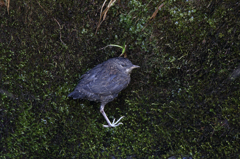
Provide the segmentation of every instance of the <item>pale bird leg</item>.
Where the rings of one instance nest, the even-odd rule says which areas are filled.
[[[103,127],[116,127],[121,124],[124,124],[119,121],[125,116],[120,117],[115,123],[115,118],[112,123],[111,123],[106,114],[104,111],[104,106],[106,105],[101,105],[100,110],[100,111],[104,117],[108,124],[109,125],[103,125]]]

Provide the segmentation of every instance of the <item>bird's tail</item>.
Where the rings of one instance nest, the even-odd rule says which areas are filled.
[[[68,96],[68,97],[72,97],[74,99],[78,99],[79,98],[83,99],[85,96],[85,95],[78,91],[75,91],[71,92]]]

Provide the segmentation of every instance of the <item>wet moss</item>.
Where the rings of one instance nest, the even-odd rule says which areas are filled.
[[[0,97],[1,101],[0,112],[0,140],[1,158],[128,158],[167,158],[171,157],[216,158],[239,157],[239,78],[238,74],[240,39],[238,10],[235,3],[217,1],[205,2],[186,2],[166,1],[154,18],[150,18],[156,10],[162,3],[153,1],[117,1],[109,10],[105,18],[95,35],[99,20],[102,1],[40,1],[36,2],[30,1],[11,3],[9,15],[6,7],[1,6],[0,11],[1,20],[0,25]],[[99,104],[81,100],[72,100],[67,98],[67,94],[73,90],[82,74],[96,65],[112,57],[120,56],[122,50],[114,47],[103,48],[110,44],[127,45],[126,54],[133,63],[142,66],[139,70],[133,72],[130,85],[112,102],[106,105],[105,110],[111,120],[115,117],[126,116],[123,120],[124,125],[111,129],[102,128],[102,124],[106,122],[99,111]]]

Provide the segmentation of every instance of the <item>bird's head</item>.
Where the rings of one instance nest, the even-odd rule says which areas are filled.
[[[117,68],[121,70],[127,74],[128,74],[130,75],[133,69],[138,68],[141,66],[133,65],[130,60],[126,58],[119,57],[117,58],[116,59],[115,63],[117,67]]]

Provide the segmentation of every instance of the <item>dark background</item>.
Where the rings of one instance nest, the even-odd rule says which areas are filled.
[[[0,158],[168,158],[172,156],[179,158],[185,157],[200,158],[238,158],[240,154],[240,116],[239,64],[240,54],[240,3],[235,1],[226,2],[219,0],[205,1],[201,0],[187,1],[158,1],[132,0],[128,1],[118,0],[107,10],[104,21],[99,25],[101,9],[104,1],[88,0],[84,1],[76,0],[63,0],[55,1],[41,0],[11,1],[9,7],[1,0],[0,11]],[[110,58],[120,56],[122,49],[115,47],[105,47],[110,44],[127,45],[126,54],[132,63],[142,67],[133,71],[130,85],[112,102],[106,105],[105,110],[111,121],[115,118],[126,117],[121,121],[125,124],[114,128],[103,128],[102,124],[107,123],[99,111],[100,103],[70,99],[66,97],[75,88],[81,75],[98,64]],[[109,4],[108,0],[102,10]]]

